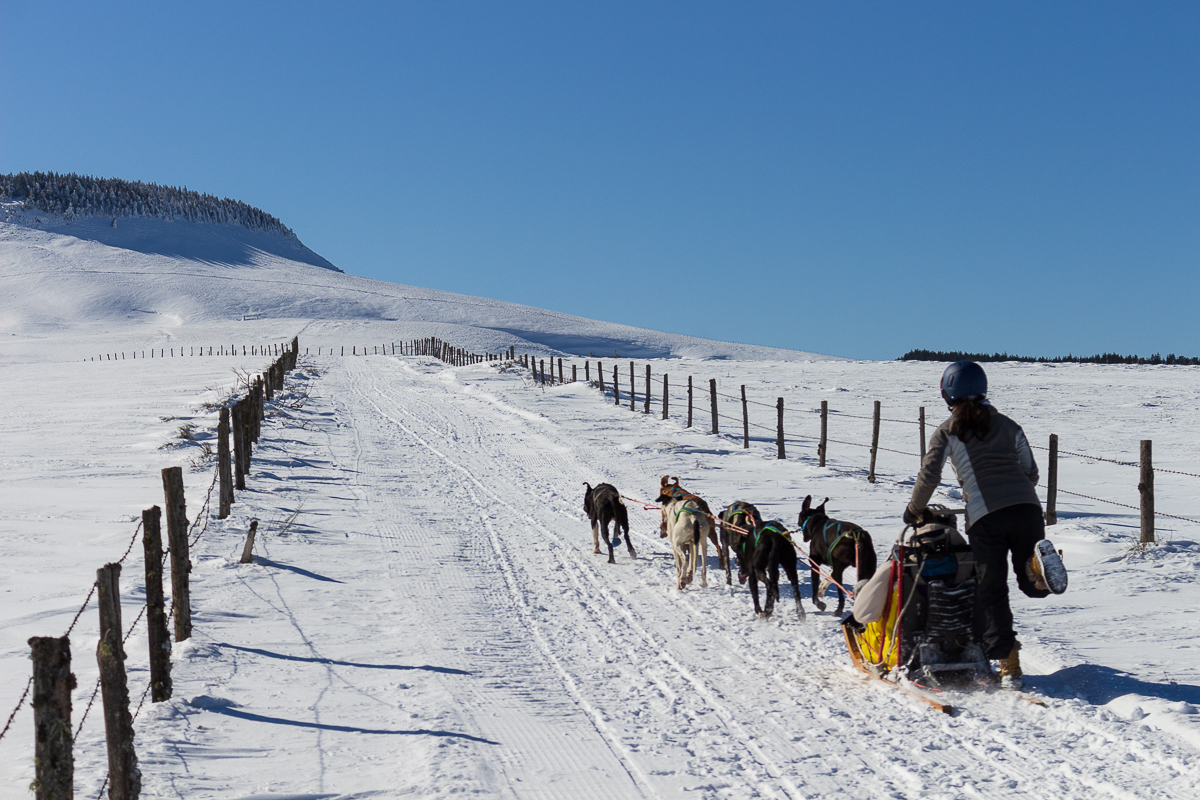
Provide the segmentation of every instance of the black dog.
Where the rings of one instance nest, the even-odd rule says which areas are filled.
[[[756,530],[762,523],[761,515],[753,505],[738,500],[726,508],[721,515],[719,525],[720,552],[723,556],[727,585],[731,585],[731,567],[729,557],[730,551],[738,552],[742,535]],[[741,559],[739,555],[739,577],[743,583]]]
[[[831,581],[821,581],[818,590],[819,574],[817,565],[828,565],[834,581],[840,584],[843,580],[843,573],[847,567],[857,565],[857,581],[870,579],[877,567],[876,555],[869,533],[856,524],[829,519],[824,509],[828,498],[815,508],[810,507],[812,495],[804,499],[798,522],[804,541],[809,543],[809,554],[812,575],[813,601],[819,610],[825,610],[826,606],[821,599]],[[838,615],[844,610],[845,597],[842,588],[838,586]]]
[[[600,554],[599,537],[602,529],[604,539],[608,547],[608,563],[615,563],[613,545],[620,543],[621,532],[624,531],[625,541],[631,558],[636,558],[636,553],[629,537],[629,526],[627,510],[617,489],[609,483],[600,484],[593,489],[590,484],[585,483],[584,509],[591,523],[594,542],[594,554]],[[614,523],[614,538],[609,538],[609,522]]]
[[[797,553],[790,539],[790,534],[780,521],[772,520],[758,525],[752,533],[741,534],[735,550],[738,557],[740,583],[749,580],[756,615],[769,618],[779,597],[779,568],[783,568],[791,582],[798,616],[803,621],[805,617],[798,586]],[[763,582],[766,588],[765,608],[759,606],[758,580]]]

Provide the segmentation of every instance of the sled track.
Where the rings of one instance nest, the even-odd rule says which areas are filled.
[[[541,536],[549,545],[557,566],[571,581],[577,597],[598,599],[603,602],[581,602],[581,608],[588,616],[591,624],[582,629],[589,632],[590,644],[597,648],[617,644],[640,672],[653,674],[654,666],[663,665],[673,673],[670,680],[660,676],[654,683],[661,696],[670,703],[690,693],[701,697],[764,771],[758,789],[771,797],[777,793],[768,783],[777,781],[788,797],[803,797],[797,787],[785,776],[780,766],[767,756],[724,705],[717,700],[715,692],[674,657],[654,636],[638,623],[625,604],[621,603],[593,568],[585,568],[563,546],[563,540],[538,519],[517,508],[498,491],[486,485],[473,471],[417,434],[412,427],[383,410],[374,398],[360,391],[360,396],[381,416],[421,444],[430,454],[461,473],[478,507],[498,506]],[[513,603],[526,626],[534,633],[543,657],[551,664],[569,693],[580,703],[601,733],[619,755],[641,789],[657,797],[623,741],[581,691],[577,681],[562,664],[529,609],[545,598],[519,585],[512,559],[491,520],[483,519]],[[539,482],[563,481],[572,471],[580,477],[574,483],[581,486],[585,473],[575,463],[523,446],[521,451],[508,453],[508,457],[524,468],[519,471]],[[382,392],[376,384],[368,391],[396,404],[395,392]],[[477,428],[471,432],[471,443],[478,443],[482,438]],[[603,612],[614,612],[624,630]],[[479,502],[479,495],[485,495],[487,504]],[[593,631],[604,631],[604,640]],[[568,516],[558,509],[556,516]]]
[[[831,795],[851,784],[871,794],[923,792],[938,784],[976,796],[1136,797],[1144,786],[1160,797],[1188,797],[1197,775],[1169,752],[1158,759],[1098,759],[1087,765],[1066,765],[1045,752],[1047,741],[1101,736],[1121,749],[1129,737],[1087,714],[1088,707],[1022,708],[1002,693],[963,697],[964,715],[949,722],[841,669],[844,657],[831,615],[810,612],[807,625],[797,623],[785,592],[774,620],[756,624],[745,596],[729,597],[721,571],[711,569],[710,588],[676,592],[665,542],[638,529],[657,529],[657,516],[630,508],[637,562],[618,549],[616,566],[589,552],[590,535],[578,501],[583,481],[604,473],[619,485],[640,486],[653,471],[589,443],[570,442],[554,420],[534,424],[471,396],[450,379],[392,359],[349,360],[342,376],[350,389],[339,412],[355,427],[355,493],[367,503],[382,546],[418,546],[451,514],[480,535],[463,555],[470,568],[489,575],[488,601],[524,635],[494,631],[516,654],[531,644],[542,667],[530,691],[544,692],[547,674],[587,720],[643,796],[673,795],[686,785],[708,796],[802,797]],[[411,504],[396,493],[382,491],[380,461],[366,455],[384,439],[403,445],[405,457],[388,480],[407,471],[436,476],[440,499],[425,497],[416,522]],[[498,689],[486,701],[504,727],[504,690]],[[393,555],[383,560],[397,580],[414,572]],[[897,748],[896,731],[908,731],[908,740]]]

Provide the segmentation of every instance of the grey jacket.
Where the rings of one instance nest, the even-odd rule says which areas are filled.
[[[952,418],[942,423],[933,434],[914,487],[908,509],[917,515],[923,510],[940,482],[945,460],[949,458],[955,470],[966,501],[966,529],[990,512],[1013,505],[1032,503],[1041,506],[1035,488],[1039,478],[1038,470],[1029,444],[1020,425],[991,407],[991,426],[987,438],[982,441],[974,437],[965,443],[949,432]]]

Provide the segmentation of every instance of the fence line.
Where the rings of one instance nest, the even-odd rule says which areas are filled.
[[[829,409],[823,400],[821,410],[784,406],[781,397],[775,406],[765,403],[716,391],[715,380],[710,381],[711,389],[702,382],[695,384],[692,376],[688,376],[688,390],[687,427],[692,427],[694,406],[693,392],[695,388],[710,393],[712,429],[718,432],[720,420],[742,424],[744,446],[748,446],[750,428],[775,433],[780,457],[784,457],[784,444],[787,438],[818,441],[818,457],[821,465],[825,466],[825,444],[831,443],[871,450],[871,467],[867,472],[867,479],[873,482],[875,453],[880,451],[922,459],[925,447],[925,408],[920,406],[917,421],[882,417],[876,400],[876,414],[871,416],[853,414]],[[879,422],[899,423],[919,426],[922,454],[892,448],[879,445]],[[871,444],[828,438],[825,423],[829,416],[872,421],[874,425]],[[822,432],[820,437],[796,433],[784,434],[783,411],[820,415],[822,419]],[[1158,472],[1200,478],[1200,474],[1151,466],[1147,451],[1144,447],[1143,464],[1139,464],[1070,451],[1052,451],[1051,458],[1056,459],[1058,454],[1128,466],[1141,467],[1145,476]],[[1138,486],[1143,496],[1143,518],[1149,518],[1150,522],[1143,521],[1143,541],[1153,541],[1152,520],[1157,516],[1200,524],[1200,521],[1177,515],[1166,514],[1153,509],[1153,492],[1148,480],[1144,479]],[[650,413],[651,406],[656,403],[663,408],[663,420],[668,418],[668,375],[662,374],[663,397],[661,401],[654,399],[652,386],[655,377],[647,364],[642,413]],[[778,423],[776,428],[749,421],[747,405],[776,409],[778,413]],[[1138,507],[1083,495],[1058,488],[1056,483],[1047,488],[1047,509],[1054,509],[1054,494],[1060,492],[1134,509]],[[716,398],[742,404],[742,417],[721,413]],[[610,391],[603,381],[602,362],[598,361],[598,381],[588,381],[607,395]],[[532,369],[535,382],[555,384],[553,371],[548,382],[544,370],[540,373],[534,363]],[[637,381],[630,380],[630,409],[636,410],[638,390]],[[527,367],[531,366],[527,355],[517,360],[510,347],[510,358]],[[584,375],[590,378],[590,360],[584,362]],[[1053,512],[1047,514],[1047,523],[1052,525],[1056,519]],[[1033,448],[1044,451],[1051,449],[1031,444]],[[635,375],[634,362],[630,361],[631,376]],[[558,383],[563,383],[561,365]],[[573,379],[577,371],[572,364]]]
[[[530,369],[536,382],[543,384],[565,383],[565,375],[562,359],[558,358],[558,373],[556,381],[553,358],[548,379],[543,360],[540,364],[526,355],[518,357],[513,346],[502,355],[489,353],[479,354],[448,344],[435,336],[398,343],[393,342],[380,345],[351,345],[351,356],[385,353],[391,355],[428,355],[436,357],[454,366],[461,366],[506,358]],[[875,417],[828,409],[799,408],[785,405],[781,410],[795,413],[814,414],[869,421],[874,421]],[[739,417],[722,414],[718,409],[713,422],[721,419],[777,434],[777,439],[782,443],[788,438],[779,427],[775,428],[748,421],[746,413]],[[647,362],[645,376],[646,387],[641,393],[643,401],[642,413],[649,413],[652,405],[665,406],[667,401],[655,399],[651,386],[655,377]],[[921,456],[906,451],[869,444],[826,438],[827,442],[908,456]],[[1129,467],[1139,467],[1137,463],[1077,452],[1062,450],[1058,454]],[[922,406],[920,419],[912,420],[880,417],[878,421],[920,426],[923,443],[925,429]],[[634,362],[630,360],[631,379],[629,388],[631,409],[635,410],[639,393],[634,371]],[[237,355],[237,345],[208,346],[208,355]],[[713,390],[701,383],[694,388],[713,394],[713,399],[722,398],[736,403],[742,402],[742,398]],[[1153,472],[1200,478],[1200,473],[1156,467],[1148,467]],[[607,394],[610,390],[603,382],[601,362],[598,362],[598,381],[592,381],[592,385],[599,385]],[[252,355],[256,350],[278,352],[279,345],[249,346]],[[777,406],[746,398],[745,404],[778,410]],[[346,355],[344,346],[327,347],[331,356],[337,348],[340,355]],[[819,438],[793,433],[789,437],[809,440]],[[586,376],[590,379],[590,360],[584,362]],[[1189,521],[1194,520],[1155,512],[1159,515]],[[1047,447],[1030,444],[1033,449],[1048,451]],[[577,377],[576,365],[572,364],[572,381]],[[317,347],[319,355],[323,355],[326,346]],[[201,346],[199,355],[205,355],[205,348]],[[193,346],[189,351],[189,356],[196,353]],[[246,355],[246,346],[242,346],[242,353]],[[689,402],[689,418],[693,410]],[[185,355],[181,346],[178,355]]]
[[[132,721],[136,719],[150,690],[156,685],[153,670],[153,656],[151,674],[136,710],[130,718],[128,714],[128,695],[125,689],[124,647],[147,613],[149,606],[149,593],[147,593],[147,603],[142,604],[138,614],[125,632],[117,631],[120,636],[115,648],[117,658],[116,673],[106,672],[106,664],[112,665],[106,658],[111,659],[113,652],[109,650],[107,656],[98,651],[101,669],[92,693],[85,707],[67,747],[67,754],[82,731],[103,684],[106,705],[115,695],[111,694],[113,684],[109,683],[109,677],[115,677],[118,682],[120,702],[124,704],[121,715],[110,716],[111,712],[106,710],[106,734],[109,741],[110,765],[114,748],[124,748],[123,752],[128,752],[129,764],[134,758],[132,740],[122,738],[132,735]],[[73,617],[66,633],[60,637],[69,657],[69,644],[65,643],[96,594],[102,573],[112,582],[111,587],[101,594],[101,618],[115,620],[119,615],[120,599],[115,594],[120,567],[127,560],[136,544],[138,536],[148,524],[144,518],[138,523],[128,546],[120,558],[98,571],[97,580],[93,582],[85,599]],[[295,368],[299,347],[297,338],[293,339],[290,347],[271,345],[271,351],[280,355],[268,368],[264,376],[260,376],[247,384],[246,395],[238,404],[250,399],[260,406],[257,418],[265,417],[265,402],[271,398],[273,389],[283,390],[284,386],[284,373]],[[222,476],[222,464],[218,463],[201,507],[195,517],[186,530],[182,530],[180,544],[185,550],[181,560],[173,559],[172,578],[180,578],[174,574],[179,563],[187,564],[190,550],[208,530],[212,515],[212,499],[215,487]],[[181,491],[182,485],[178,483],[179,468],[164,469],[164,489],[167,493],[168,519],[169,527],[171,523],[170,513],[172,500],[171,493],[176,490],[180,510],[183,502]],[[4,739],[29,695],[35,679],[32,674],[23,692],[9,716],[4,727],[0,732],[0,740]],[[61,771],[53,775],[43,771],[51,769],[46,762],[59,760],[35,758],[36,778],[35,783],[40,783],[45,778],[61,782],[63,775]],[[126,732],[120,733],[109,726],[122,715],[130,720]],[[48,640],[44,637],[34,637],[30,642],[34,647],[34,657],[39,659],[39,647]],[[156,691],[155,700],[166,699],[170,696],[169,671],[164,682],[166,688],[162,696]],[[161,552],[160,569],[164,567],[172,551],[168,549]],[[249,462],[248,440],[238,446],[246,448],[246,453],[238,452],[239,457]],[[176,626],[176,641],[187,638],[187,632],[181,633],[181,628]],[[174,602],[170,614],[166,615],[166,622],[170,621],[179,606]],[[181,579],[183,592],[187,592],[186,568]],[[106,776],[101,792],[101,796],[110,781],[111,773]],[[73,768],[66,775],[66,781],[73,783]],[[172,599],[176,599],[181,583],[176,583]],[[106,611],[105,608],[113,609],[112,605],[105,605],[115,602],[117,611]],[[34,666],[35,673],[44,662],[37,661]],[[223,456],[218,455],[218,462],[223,458],[229,459],[227,449]],[[44,742],[39,738],[37,747],[42,749]],[[182,613],[190,614],[190,609],[184,606]],[[175,474],[171,481],[167,480],[169,472]],[[66,722],[66,718],[60,718],[58,724]],[[263,354],[267,354],[267,347],[262,347]],[[72,674],[70,678],[72,689],[74,679]],[[117,736],[121,737],[121,744],[117,743]],[[147,582],[151,572],[147,569]],[[190,631],[190,618],[186,627]],[[147,538],[152,532],[147,528]],[[117,720],[117,728],[123,725]],[[61,746],[61,740],[55,740],[60,743],[53,746]],[[257,344],[252,350],[259,350]],[[44,724],[39,720],[37,726]],[[151,548],[148,542],[147,551]],[[178,490],[173,488],[178,484]],[[161,591],[159,598],[161,604]]]
[[[819,441],[818,452],[821,465],[825,464],[825,443],[865,448],[873,452],[867,480],[874,481],[874,454],[879,451],[919,458],[924,455],[880,446],[878,422],[900,423],[919,426],[922,452],[925,442],[924,407],[919,408],[919,420],[907,420],[883,417],[878,414],[878,400],[876,415],[868,416],[830,410],[823,401],[821,410],[784,406],[781,397],[776,406],[715,391],[715,379],[711,382],[712,390],[701,383],[694,386],[693,376],[688,376],[687,428],[692,426],[694,408],[693,395],[694,388],[710,393],[713,408],[710,412],[714,431],[719,430],[718,420],[724,419],[734,423],[741,422],[747,444],[749,427],[776,433],[776,440],[782,457],[784,443],[788,437],[783,431],[783,411],[818,414],[822,416],[822,435],[818,437],[794,433],[789,438]],[[875,425],[871,444],[832,439],[827,436],[824,423],[829,416],[872,421]],[[642,413],[648,414],[655,402],[663,409],[663,418],[668,419],[667,374],[661,375],[664,394],[661,401],[655,401],[652,390],[654,376],[648,363],[645,372]],[[1060,454],[1125,466],[1140,466],[1150,474],[1159,472],[1200,478],[1200,474],[1151,466],[1147,462],[1141,465],[1072,451],[1055,451]],[[514,347],[510,347],[505,357],[531,370],[535,381],[543,385],[557,383],[552,369],[548,381],[543,362],[540,371],[537,362],[526,355],[516,356]],[[746,406],[750,404],[777,410],[780,420],[776,429],[749,421]],[[1048,489],[1048,506],[1053,507],[1053,494],[1059,492],[1137,510],[1138,507],[1071,492],[1054,486]],[[744,404],[741,418],[721,413],[716,403],[718,397]],[[608,395],[610,389],[604,384],[602,361],[597,361],[597,381],[590,381],[590,360],[584,362],[584,371],[589,383]],[[634,363],[630,360],[630,409],[636,411],[638,390]],[[1198,520],[1151,510],[1150,518],[1157,516],[1200,524]],[[1143,493],[1143,503],[1153,505],[1153,495],[1144,482],[1139,487]],[[614,365],[614,382],[612,390],[619,406],[620,402],[615,379],[620,370]],[[564,383],[563,361],[559,358],[558,383]],[[572,364],[572,381],[577,376],[577,369]],[[1031,445],[1035,449],[1046,451],[1046,447]],[[487,355],[486,360],[493,360],[493,355]],[[1052,516],[1047,522],[1055,522]]]

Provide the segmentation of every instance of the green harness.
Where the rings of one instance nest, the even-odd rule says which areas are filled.
[[[678,521],[680,514],[686,511],[692,514],[698,514],[702,513],[695,505],[694,501],[689,499],[682,503],[675,511],[675,521]]]
[[[760,542],[762,533],[768,531],[772,531],[780,535],[791,544],[791,533],[778,522],[773,520],[762,524],[762,526],[754,531],[754,540],[755,548],[757,548]]]
[[[825,563],[832,564],[832,551],[844,538],[849,537],[858,545],[862,529],[857,526],[834,520],[827,520],[821,532],[823,538],[826,537],[830,527],[836,525],[836,533],[838,534],[831,544],[826,548]],[[801,527],[801,531],[805,532],[808,523],[813,517],[809,517]],[[848,528],[845,532],[841,532],[844,525]]]

